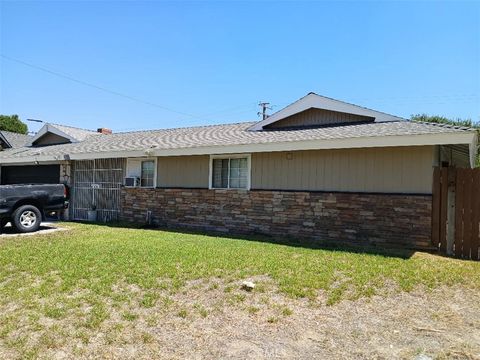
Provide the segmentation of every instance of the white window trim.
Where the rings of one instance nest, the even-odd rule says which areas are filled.
[[[157,175],[158,163],[157,165],[158,158],[156,157],[149,157],[145,158],[127,158],[127,164],[129,160],[132,161],[139,161],[140,163],[140,173],[139,177],[140,181],[139,185],[136,187],[141,188],[156,188],[157,186],[157,181],[158,173]],[[142,162],[144,162],[145,161],[154,161],[154,171],[153,186],[141,186],[141,182]],[[126,178],[130,175],[126,174]],[[127,165],[127,170],[128,168],[128,163]],[[129,186],[124,186],[127,187]]]
[[[251,154],[226,154],[224,155],[210,155],[209,166],[209,189],[235,190],[251,190]],[[213,159],[234,159],[237,158],[247,158],[247,188],[226,188],[220,187],[221,188],[213,187]]]
[[[147,158],[145,159],[141,159],[140,164],[140,183],[139,187],[142,188],[156,188],[157,180],[157,158]],[[154,170],[153,175],[153,185],[151,186],[143,186],[141,185],[142,181],[141,172],[142,174],[142,166],[144,161],[153,161]]]

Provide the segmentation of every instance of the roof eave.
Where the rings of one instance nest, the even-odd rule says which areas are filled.
[[[209,155],[243,153],[288,151],[317,150],[386,147],[417,146],[469,144],[472,152],[477,143],[477,132],[471,132],[463,131],[458,133],[445,133],[410,135],[369,136],[352,138],[289,141],[265,143],[208,146],[167,149],[147,149],[101,152],[79,153],[51,156],[42,155],[25,158],[12,158],[0,160],[3,164],[42,162],[72,160],[85,160],[105,158],[150,157],[202,155]]]

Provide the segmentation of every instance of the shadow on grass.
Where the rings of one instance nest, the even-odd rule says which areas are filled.
[[[339,242],[329,241],[314,240],[302,238],[286,237],[271,236],[263,234],[241,234],[189,228],[154,226],[141,225],[124,222],[111,222],[107,223],[94,223],[97,225],[115,228],[144,229],[143,230],[161,231],[178,234],[201,235],[217,237],[221,237],[238,240],[243,240],[283,245],[287,246],[330,251],[363,254],[378,255],[386,257],[393,257],[405,259],[411,258],[416,251],[412,249],[381,247],[373,244],[347,243],[339,244]],[[77,223],[92,224],[92,223],[82,221]]]

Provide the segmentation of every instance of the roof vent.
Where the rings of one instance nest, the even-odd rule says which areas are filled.
[[[97,132],[105,135],[109,135],[112,134],[112,130],[107,128],[99,128],[98,127]]]

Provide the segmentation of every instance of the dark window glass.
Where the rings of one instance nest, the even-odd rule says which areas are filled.
[[[227,158],[225,159],[213,159],[212,178],[212,188],[247,188],[248,180],[248,163],[247,158]]]
[[[142,161],[141,172],[141,186],[144,187],[153,187],[154,183],[154,162],[153,160],[149,160],[147,161]]]

